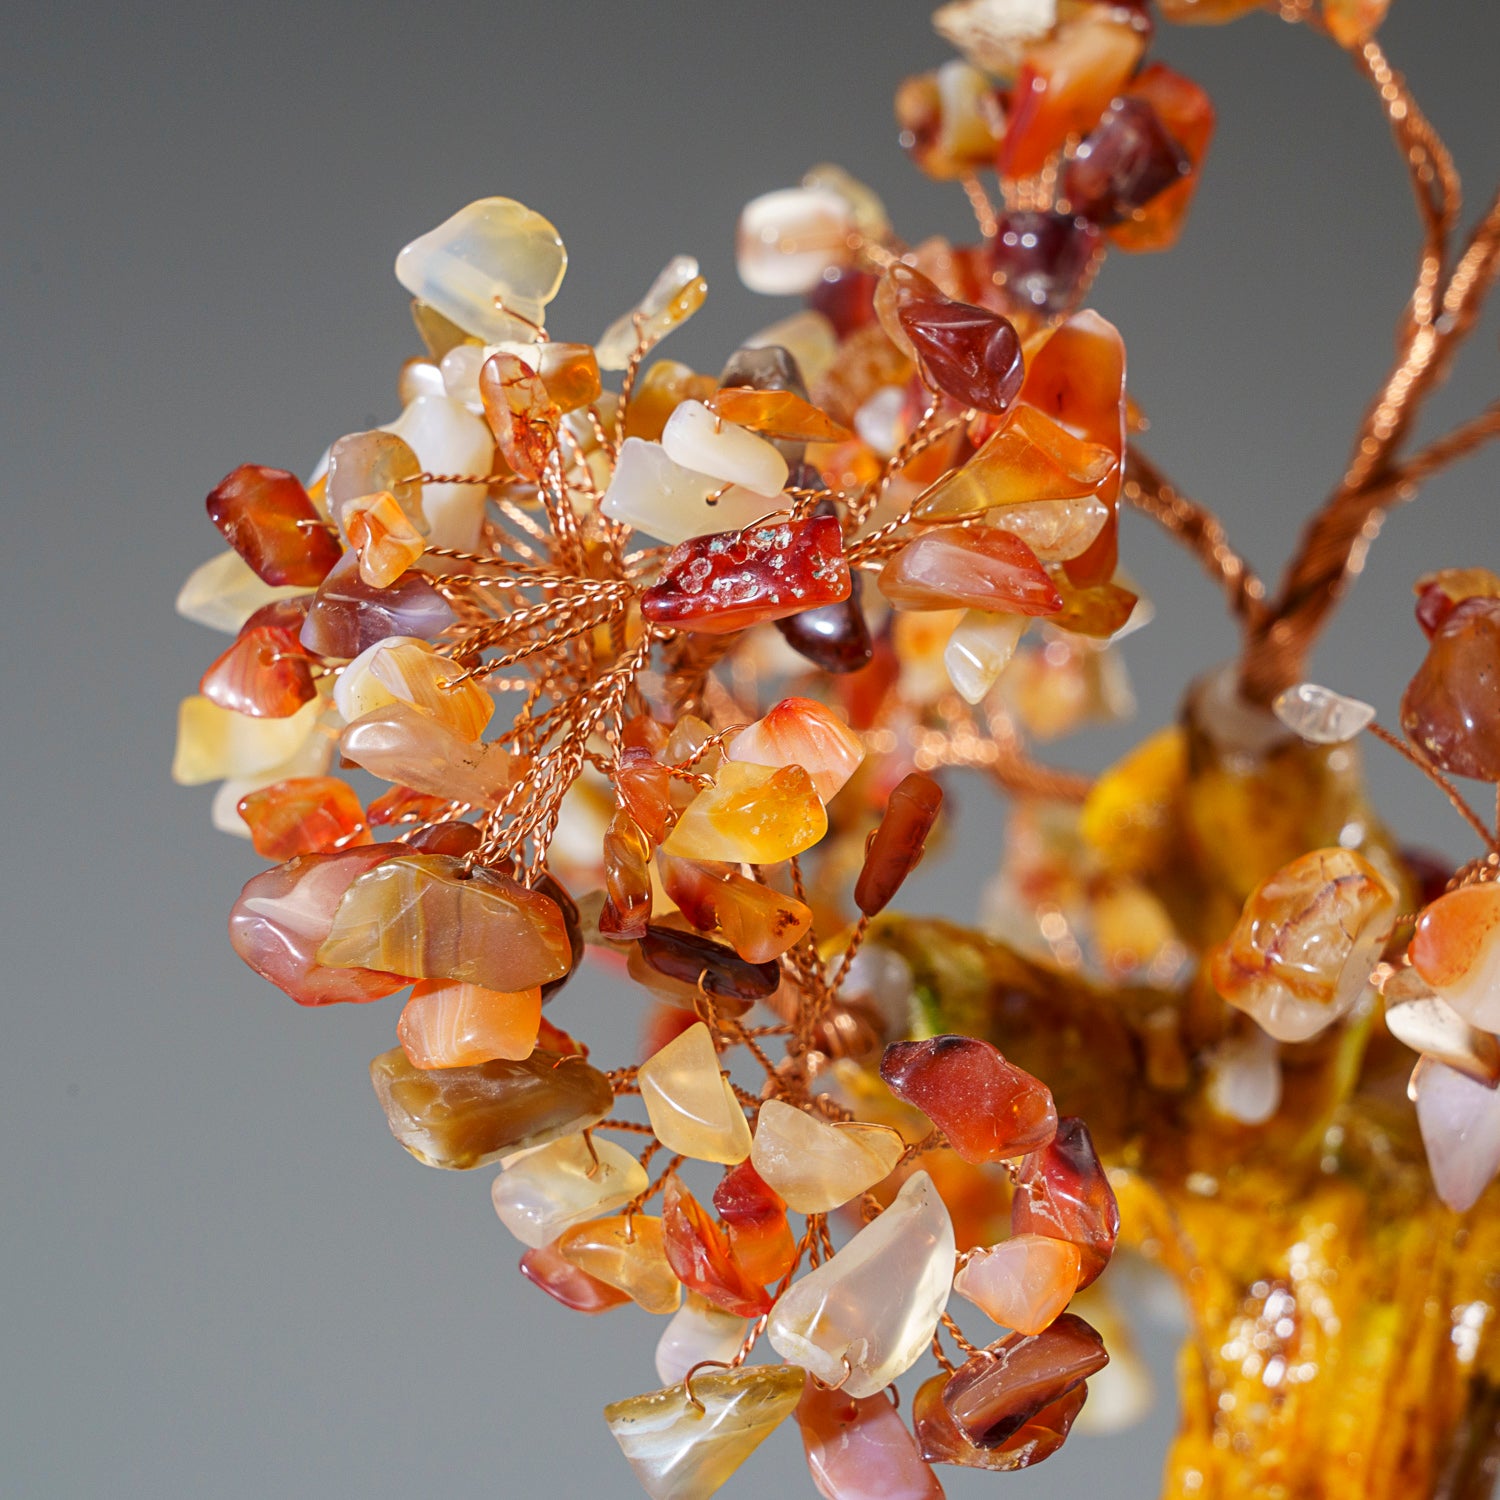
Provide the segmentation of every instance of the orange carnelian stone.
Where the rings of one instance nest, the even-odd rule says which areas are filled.
[[[1060,1119],[1053,1141],[1022,1159],[1012,1210],[1013,1234],[1039,1234],[1074,1242],[1082,1252],[1079,1289],[1092,1283],[1108,1264],[1119,1230],[1119,1208],[1084,1121],[1073,1116]]]
[[[793,442],[846,442],[852,436],[851,432],[791,390],[764,390],[741,387],[730,387],[718,390],[706,403],[720,418],[778,440]]]
[[[645,835],[625,809],[616,810],[605,832],[602,849],[602,860],[606,898],[598,918],[601,933],[618,938],[639,938],[645,935],[652,908],[651,847]]]
[[[662,842],[675,815],[670,798],[672,778],[668,767],[655,759],[649,751],[626,749],[614,776],[615,787],[623,806],[637,826],[655,846]],[[660,745],[654,748],[664,751],[667,745],[664,734]],[[654,719],[643,722],[654,724]]]
[[[556,447],[561,414],[541,377],[516,355],[502,351],[490,357],[481,368],[477,385],[485,414],[503,456],[517,474],[534,482],[539,479]]]
[[[892,790],[885,813],[869,839],[854,893],[855,903],[864,916],[873,916],[882,911],[923,856],[925,841],[941,808],[943,794],[937,783],[923,772],[911,772]]]
[[[318,695],[310,657],[291,630],[271,625],[244,630],[233,644],[211,664],[200,681],[200,693],[220,707],[255,718],[288,718]]]
[[[288,471],[257,465],[242,465],[225,477],[206,499],[208,514],[230,544],[264,582],[274,585],[317,586],[341,556],[341,546],[323,522],[299,480]]]
[[[764,1181],[748,1159],[727,1172],[713,1193],[713,1203],[726,1227],[734,1257],[750,1281],[770,1286],[786,1276],[795,1262],[796,1250],[784,1202]]]
[[[1009,1062],[993,1045],[978,1038],[944,1035],[920,1041],[900,1042],[887,1047],[881,1065],[881,1076],[897,1097],[923,1111],[946,1135],[956,1154],[974,1165],[1025,1155],[1049,1143],[1057,1129],[1057,1116],[1050,1090],[1041,1081]]]
[[[1010,97],[1010,109],[996,161],[1001,177],[1025,178],[1040,172],[1071,135],[1087,133],[1132,74],[1149,40],[1148,29],[1110,7],[1090,7],[1059,26],[1053,37],[1029,49]]]
[[[238,813],[250,829],[254,848],[261,856],[281,862],[303,854],[320,853],[370,843],[374,840],[357,796],[350,784],[337,777],[296,777],[282,780],[248,794],[238,802]]]
[[[756,1318],[770,1309],[771,1301],[764,1288],[754,1283],[735,1257],[727,1232],[718,1226],[698,1201],[673,1177],[668,1180],[663,1197],[662,1219],[666,1259],[683,1285],[717,1307],[741,1317]]]
[[[423,1069],[470,1067],[498,1059],[525,1060],[535,1050],[541,1014],[540,986],[510,993],[491,990],[475,984],[452,980],[426,980],[416,984],[398,1022],[398,1038],[412,1066]]]
[[[559,1253],[554,1243],[527,1251],[520,1259],[520,1270],[527,1279],[568,1309],[588,1314],[596,1314],[627,1303],[632,1299],[627,1293],[600,1280],[570,1262]]]
[[[729,865],[663,856],[662,877],[664,888],[690,924],[700,932],[717,931],[741,958],[756,964],[774,960],[794,946],[811,925],[811,910],[796,898],[749,879]]]

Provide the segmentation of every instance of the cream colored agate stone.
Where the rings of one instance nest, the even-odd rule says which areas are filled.
[[[450,728],[395,699],[356,718],[345,728],[338,744],[345,758],[383,780],[431,795],[454,799],[488,809],[497,805],[511,782],[512,760],[508,751],[498,743],[489,744],[463,739]]]
[[[607,1405],[604,1418],[641,1485],[653,1500],[705,1500],[717,1492],[769,1434],[795,1410],[805,1385],[805,1371],[789,1365],[699,1373],[689,1391],[683,1384]]]
[[[388,647],[409,643],[420,644],[416,637],[390,636],[373,644],[349,661],[334,680],[332,695],[334,704],[347,725],[399,701],[394,693],[372,670],[376,654]]]
[[[750,1160],[761,1177],[795,1212],[808,1214],[828,1212],[867,1191],[888,1176],[905,1148],[901,1134],[890,1127],[859,1122],[830,1123],[778,1100],[766,1100],[759,1111]]]
[[[443,395],[421,395],[408,402],[399,417],[383,429],[403,439],[416,454],[421,470],[429,474],[483,477],[491,473],[494,465],[494,438],[484,421],[460,402]],[[478,544],[488,488],[479,483],[423,482],[422,505],[428,525],[429,545],[472,551]]]
[[[944,646],[943,663],[953,687],[970,704],[978,704],[987,696],[1012,658],[1029,621],[1023,616],[1008,614],[992,614],[976,610],[966,610]]]
[[[179,616],[208,628],[231,634],[236,634],[252,614],[268,604],[308,592],[299,585],[274,586],[264,583],[237,552],[226,550],[195,568],[183,583],[175,600],[175,610]]]
[[[408,244],[396,257],[395,276],[410,293],[465,332],[488,343],[525,337],[543,323],[546,307],[559,288],[567,266],[566,250],[554,226],[540,214],[509,197],[491,197],[472,202],[435,228]]]
[[[723,482],[673,462],[661,444],[636,437],[626,437],[599,507],[603,515],[673,545],[699,535],[744,528],[764,516],[774,506],[765,497],[735,485],[724,491]],[[711,505],[708,497],[717,496]]]
[[[738,1351],[749,1326],[747,1319],[721,1309],[690,1291],[661,1334],[655,1353],[655,1370],[665,1386],[680,1383],[694,1367],[703,1362],[728,1363]]]
[[[409,639],[397,642],[383,641],[370,660],[369,671],[393,696],[447,728],[462,739],[476,742],[495,711],[494,698],[477,680],[464,678],[463,670],[450,659],[440,655],[425,641]]]
[[[637,1082],[655,1134],[667,1150],[699,1160],[734,1166],[750,1155],[752,1142],[748,1124],[727,1078],[720,1071],[717,1052],[707,1026],[699,1021],[654,1054],[637,1072]]]
[[[287,718],[253,717],[220,707],[199,694],[184,699],[179,708],[177,738],[172,770],[173,780],[182,785],[197,785],[219,780],[248,778],[293,759],[314,731],[324,700],[315,697]]]
[[[596,1136],[591,1143],[581,1134],[567,1136],[511,1162],[494,1181],[491,1194],[496,1215],[517,1240],[534,1249],[543,1247],[580,1222],[610,1213],[646,1191],[649,1179],[637,1160],[615,1142]]]
[[[812,289],[829,270],[847,263],[851,255],[850,238],[855,229],[854,216],[847,199],[827,188],[796,188],[771,191],[750,201],[741,212],[736,239],[736,263],[741,280],[750,290],[771,295],[799,295]]]
[[[918,1171],[908,1180],[890,1206],[823,1264],[793,1283],[777,1301],[767,1323],[767,1338],[784,1359],[797,1362],[827,1384],[839,1384],[854,1398],[876,1394],[905,1371],[926,1351],[948,1300],[954,1274],[955,1234],[947,1208],[927,1172]]]
[[[684,400],[674,409],[663,430],[661,444],[668,457],[681,467],[710,476],[721,484],[737,484],[766,499],[778,497],[789,479],[788,462],[771,442],[736,424],[724,420],[699,400]]]

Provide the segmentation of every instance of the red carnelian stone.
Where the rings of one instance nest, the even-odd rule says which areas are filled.
[[[1125,221],[1109,230],[1109,239],[1121,249],[1136,253],[1168,249],[1178,238],[1199,179],[1199,169],[1213,135],[1216,114],[1211,100],[1204,88],[1164,64],[1155,63],[1142,70],[1126,89],[1126,96],[1148,102],[1189,163],[1189,172]]]
[[[262,580],[276,586],[317,586],[340,558],[341,545],[320,518],[300,481],[288,471],[257,465],[242,465],[226,476],[207,498],[208,515],[231,545]]]
[[[881,912],[922,857],[926,839],[942,805],[942,791],[934,779],[922,772],[911,772],[892,790],[883,819],[870,836],[854,893],[855,903],[864,916],[873,916]]]
[[[880,1074],[897,1097],[923,1111],[946,1135],[957,1156],[972,1164],[984,1164],[1027,1154],[1050,1142],[1057,1129],[1057,1116],[1050,1090],[1039,1080],[1009,1062],[993,1045],[980,1039],[948,1034],[924,1040],[894,1043],[886,1048]]]
[[[371,802],[367,810],[367,818],[371,826],[384,826],[402,823],[427,823],[449,810],[453,805],[451,800],[399,786],[394,786]]]
[[[662,1225],[666,1258],[681,1284],[723,1310],[747,1318],[756,1318],[770,1309],[772,1300],[763,1287],[754,1283],[735,1257],[727,1233],[719,1227],[696,1199],[672,1176],[665,1187],[662,1208]]]
[[[1020,339],[1011,323],[998,312],[948,298],[929,279],[911,267],[897,263],[889,271],[896,288],[898,321],[916,351],[926,383],[967,407],[998,414],[1007,411],[1019,392],[1025,373]]]
[[[828,318],[840,341],[875,319],[875,292],[880,276],[870,271],[847,268],[828,272],[807,295],[808,306]]]
[[[940,1373],[922,1384],[914,1398],[912,1409],[914,1431],[921,1453],[928,1461],[1001,1472],[1025,1469],[1050,1457],[1062,1446],[1087,1396],[1087,1383],[1080,1383],[1060,1399],[1043,1408],[995,1448],[981,1448],[972,1443],[943,1404],[942,1393],[952,1377]]]
[[[1118,1235],[1120,1219],[1117,1201],[1084,1122],[1076,1117],[1062,1117],[1052,1142],[1023,1158],[1013,1201],[1011,1221],[1013,1234],[1034,1233],[1067,1240],[1079,1246],[1083,1256],[1079,1284],[1080,1290],[1093,1282],[1108,1263]]]
[[[337,777],[291,777],[250,793],[238,803],[239,814],[250,829],[254,848],[260,856],[281,862],[303,854],[321,853],[374,842],[358,798],[351,785]]]
[[[628,1294],[599,1280],[566,1260],[551,1244],[542,1247],[530,1249],[521,1257],[520,1268],[522,1275],[568,1309],[588,1314],[597,1314],[631,1301]]]
[[[1013,1334],[974,1356],[949,1379],[942,1391],[942,1402],[962,1432],[980,1449],[998,1448],[1053,1403],[1060,1401],[1110,1360],[1097,1330],[1075,1314],[1064,1313],[1048,1328],[1036,1335]]]
[[[1115,98],[1096,127],[1080,145],[1064,175],[1064,191],[1073,209],[1099,224],[1115,224],[1129,217],[1192,171],[1187,156],[1150,104],[1141,98]]]
[[[725,633],[849,598],[852,578],[843,554],[841,528],[835,518],[815,517],[799,522],[785,522],[692,538],[678,545],[667,558],[658,581],[642,594],[641,611],[647,621],[688,631]]]
[[[626,749],[614,776],[615,787],[624,808],[639,829],[653,845],[658,845],[664,840],[675,815],[670,796],[672,780],[669,768],[644,750]],[[665,738],[659,749],[665,750]]]
[[[1080,301],[1089,281],[1103,240],[1099,230],[1082,215],[1038,210],[1014,210],[999,215],[996,234],[986,242],[985,257],[990,275],[1010,304],[1052,317],[1067,313]]]
[[[1440,771],[1500,783],[1500,598],[1474,596],[1459,601],[1433,633],[1426,658],[1407,687],[1401,702],[1401,724],[1407,736]]]
[[[689,985],[700,985],[710,996],[748,1009],[751,1002],[769,997],[780,985],[780,970],[776,962],[748,963],[729,947],[699,935],[668,927],[650,926],[640,941],[640,955],[654,971]]]
[[[253,717],[278,718],[290,717],[317,695],[311,659],[292,632],[276,626],[262,626],[242,632],[235,642],[211,664],[200,681],[200,693],[222,708]]]
[[[796,1259],[796,1249],[784,1201],[763,1180],[749,1159],[728,1170],[713,1193],[713,1203],[728,1231],[730,1245],[739,1264],[751,1281],[767,1285],[777,1283],[790,1272]]]
[[[479,827],[472,823],[454,820],[446,820],[433,823],[409,836],[406,841],[411,848],[432,854],[441,854],[461,858],[477,850],[482,842],[482,833]]]

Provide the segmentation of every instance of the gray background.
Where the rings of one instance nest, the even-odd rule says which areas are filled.
[[[3,430],[5,939],[0,1487],[14,1496],[355,1496],[635,1493],[597,1414],[604,1401],[655,1385],[645,1316],[574,1319],[520,1283],[479,1175],[423,1171],[391,1143],[370,1095],[364,1063],[391,1043],[393,1005],[299,1011],[234,961],[222,933],[229,904],[258,861],[207,825],[208,792],[168,784],[174,706],[223,642],[172,616],[176,586],[217,544],[201,496],[241,460],[306,468],[333,437],[393,417],[395,367],[416,346],[390,265],[397,248],[475,196],[507,192],[555,219],[573,262],[550,322],[560,334],[593,337],[676,251],[700,255],[711,302],[669,351],[712,370],[738,337],[783,311],[737,287],[728,250],[738,205],[827,158],[879,186],[903,232],[966,232],[961,196],[923,181],[895,149],[889,99],[900,76],[946,58],[920,3],[496,4],[25,5],[10,3],[0,54],[4,275]],[[1188,234],[1176,254],[1110,261],[1094,300],[1126,332],[1134,394],[1154,420],[1148,448],[1266,569],[1279,564],[1307,507],[1337,474],[1357,416],[1385,366],[1417,242],[1403,177],[1372,99],[1327,44],[1258,16],[1228,29],[1164,30],[1156,52],[1211,88],[1221,125]],[[1317,664],[1320,678],[1377,701],[1388,721],[1423,643],[1409,615],[1409,582],[1422,568],[1492,562],[1493,458],[1480,458],[1395,518]],[[1481,0],[1396,0],[1386,42],[1455,148],[1478,207],[1500,169],[1493,92],[1500,14]],[[1218,600],[1190,564],[1137,519],[1124,551],[1161,613],[1129,647],[1145,729],[1170,718],[1184,680],[1234,649]],[[1150,1423],[1113,1443],[1078,1441],[1044,1469],[1002,1481],[946,1470],[950,1493],[1086,1494],[1107,1474],[1115,1494],[1146,1495],[1173,1416],[1168,1398]],[[910,887],[910,908],[965,912],[996,848],[1000,810],[969,788],[960,848]],[[1371,769],[1378,796],[1404,834],[1466,856],[1463,831],[1438,797],[1379,748]],[[633,994],[580,981],[558,1005],[605,1057],[624,1057],[639,1007]],[[1477,409],[1497,388],[1491,330],[1434,407],[1429,430]],[[786,1434],[765,1448],[724,1493],[812,1492]],[[1064,754],[1095,767],[1129,743],[1121,732],[1077,741]]]

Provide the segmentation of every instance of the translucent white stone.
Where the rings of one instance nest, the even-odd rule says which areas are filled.
[[[868,239],[879,240],[890,230],[890,219],[882,200],[873,189],[836,164],[820,163],[804,173],[800,185],[805,189],[828,192],[842,199],[848,206],[857,230]]]
[[[1374,720],[1376,711],[1370,704],[1345,696],[1313,683],[1301,683],[1282,691],[1274,700],[1273,709],[1278,719],[1291,731],[1310,743],[1325,745],[1338,744],[1352,740]]]
[[[447,395],[445,382],[439,366],[429,361],[414,358],[406,361],[401,368],[397,388],[398,398],[403,406],[420,395]]]
[[[1500,1091],[1426,1056],[1414,1068],[1409,1090],[1415,1104],[1420,1130],[1438,1197],[1454,1212],[1468,1212],[1500,1170]]]
[[[898,450],[906,434],[904,418],[907,396],[904,387],[885,386],[878,389],[864,401],[854,414],[854,428],[861,440],[882,458],[890,457]]]
[[[710,505],[707,498],[723,488],[721,481],[675,464],[660,444],[633,437],[625,440],[600,506],[603,514],[671,545],[695,536],[743,528],[758,520],[775,506],[766,497],[734,485]]]
[[[638,1069],[637,1082],[654,1132],[666,1150],[696,1159],[728,1165],[738,1164],[751,1154],[751,1139],[748,1124],[727,1078],[720,1072],[718,1055],[707,1027],[700,1021],[658,1051]]]
[[[948,677],[956,691],[970,704],[978,704],[987,696],[1012,658],[1028,623],[1025,617],[968,610],[952,632],[944,648],[943,661]]]
[[[456,346],[443,355],[440,364],[441,390],[435,393],[443,395],[477,415],[482,416],[483,407],[478,388],[479,370],[493,350],[487,346],[465,343]]]
[[[742,281],[750,290],[771,295],[800,295],[814,288],[826,270],[848,263],[851,253],[850,239],[856,228],[850,205],[840,194],[824,189],[793,188],[774,191],[753,199],[741,212],[736,243],[737,268]]]
[[[600,370],[625,370],[636,348],[638,339],[635,319],[639,316],[645,333],[650,337],[652,324],[700,273],[699,262],[690,255],[677,255],[672,258],[657,276],[638,304],[611,324],[594,346]]]
[[[426,793],[488,809],[497,806],[511,786],[513,763],[509,753],[502,744],[466,740],[444,724],[397,700],[354,720],[343,732],[339,744],[342,755],[380,779]]]
[[[200,625],[231,634],[237,633],[251,614],[268,603],[310,592],[301,586],[272,586],[262,581],[238,553],[231,550],[217,555],[193,570],[184,582],[176,598],[175,607],[179,615]]]
[[[952,0],[935,11],[931,19],[936,30],[979,68],[1004,76],[1016,69],[1027,46],[1047,35],[1057,21],[1057,0]]]
[[[689,400],[681,402],[670,415],[662,434],[661,444],[670,460],[686,469],[709,475],[721,483],[737,484],[767,499],[778,497],[789,479],[787,461],[771,442],[744,428],[722,419],[700,401]]]
[[[767,326],[742,342],[742,348],[756,348],[775,346],[786,349],[795,360],[805,382],[810,386],[818,382],[833,364],[838,348],[838,338],[832,323],[825,315],[811,309],[804,309]]]
[[[858,1122],[831,1123],[777,1100],[767,1100],[760,1108],[750,1159],[759,1175],[794,1211],[805,1214],[829,1212],[875,1186],[890,1173],[905,1148],[901,1135],[889,1127]]]
[[[695,1366],[705,1361],[728,1362],[738,1351],[748,1328],[747,1320],[728,1313],[690,1292],[664,1329],[656,1349],[655,1366],[659,1377],[666,1386],[679,1384]]]
[[[885,1022],[890,1036],[907,1035],[913,1023],[914,978],[910,966],[898,951],[868,939],[856,953],[845,976],[841,991],[842,996],[850,1000],[858,999],[872,1005]],[[842,960],[841,953],[829,961],[830,979]]]
[[[1469,1024],[1447,1001],[1435,994],[1412,968],[1396,969],[1383,987],[1386,1026],[1393,1035],[1406,1046],[1490,1085],[1500,1080],[1500,1039]]]
[[[421,396],[408,403],[399,417],[384,427],[409,443],[426,473],[483,476],[491,473],[495,451],[492,436],[485,422],[461,404],[445,396]],[[488,486],[476,484],[427,484],[423,485],[423,505],[430,528],[429,541],[432,545],[467,550],[477,547]]]
[[[492,1202],[498,1218],[519,1241],[532,1248],[542,1248],[573,1225],[611,1212],[647,1190],[649,1178],[636,1159],[614,1142],[595,1135],[592,1154],[582,1133],[559,1139],[508,1164],[492,1185]]]
[[[396,257],[396,277],[410,293],[469,334],[489,342],[527,336],[526,324],[539,325],[566,272],[567,253],[552,223],[511,198],[493,197],[473,202],[435,228],[407,245]]]
[[[1222,1043],[1211,1055],[1208,1064],[1207,1092],[1210,1105],[1223,1116],[1249,1126],[1263,1124],[1274,1115],[1280,1104],[1282,1081],[1278,1042],[1257,1026],[1247,1033]]]
[[[344,722],[349,724],[369,713],[399,701],[397,697],[371,669],[376,655],[387,646],[401,644],[427,645],[413,637],[391,636],[373,644],[345,665],[334,681],[333,702]]]
[[[956,1247],[949,1211],[927,1173],[918,1171],[907,1181],[891,1205],[826,1262],[792,1284],[776,1303],[766,1324],[769,1341],[785,1360],[800,1364],[828,1385],[839,1384],[853,1397],[872,1396],[907,1370],[926,1350],[950,1295]]]

